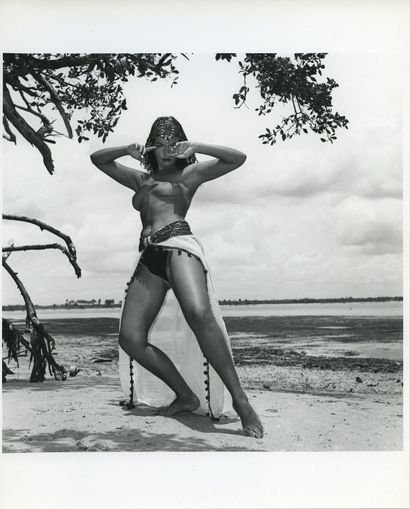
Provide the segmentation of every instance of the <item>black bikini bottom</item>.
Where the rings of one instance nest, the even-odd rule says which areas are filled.
[[[139,251],[143,251],[133,275],[127,285],[128,286],[137,278],[139,267],[143,265],[153,274],[160,277],[165,281],[169,283],[166,271],[167,264],[174,251],[177,251],[178,256],[182,254],[183,249],[163,247],[157,244],[163,242],[173,237],[183,235],[192,235],[189,225],[185,220],[177,220],[167,225],[159,230],[148,236],[140,238]],[[188,257],[198,257],[187,250]]]
[[[169,282],[166,272],[166,268],[168,257],[171,251],[155,246],[150,246],[145,248],[140,258],[139,263],[145,266],[151,273],[160,277],[166,281]]]

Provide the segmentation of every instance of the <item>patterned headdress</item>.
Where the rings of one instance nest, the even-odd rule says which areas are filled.
[[[161,137],[167,141],[173,139],[178,142],[183,141],[187,141],[186,135],[180,123],[173,116],[166,116],[162,117],[158,117],[153,124],[146,143],[146,147],[154,145],[156,137]],[[155,171],[157,168],[154,152],[148,152],[145,156],[145,167],[150,172]],[[187,159],[177,159],[176,165],[181,169],[197,161],[195,155],[193,155]]]

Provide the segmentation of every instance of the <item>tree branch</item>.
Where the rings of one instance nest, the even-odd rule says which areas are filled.
[[[52,244],[36,245],[15,246],[11,246],[2,248],[2,252],[7,253],[18,251],[38,250],[53,249],[59,249],[62,253],[66,255],[70,263],[73,267],[78,278],[82,277],[81,276],[81,269],[77,263],[75,258],[70,254],[66,248],[57,243]]]
[[[20,91],[21,90],[28,94],[29,95],[35,98],[38,98],[38,93],[37,93],[35,88],[33,87],[28,87],[24,85],[19,81],[16,83],[14,82],[11,84],[14,90]]]
[[[13,220],[30,223],[35,225],[39,227],[41,231],[46,230],[61,238],[66,242],[70,255],[76,260],[76,250],[74,245],[70,237],[62,232],[43,222],[26,216],[20,216],[7,214],[3,214],[2,218],[5,220]]]
[[[40,118],[44,124],[50,124],[50,121],[45,116],[40,113],[37,112],[30,107],[25,107],[15,104],[14,103],[15,108],[17,108],[27,112]]]
[[[6,132],[7,133],[3,134],[3,138],[7,139],[7,140],[16,144],[16,137],[14,133],[12,132],[9,124],[6,117],[3,114],[3,125]]]
[[[62,106],[61,101],[57,93],[52,86],[45,77],[40,74],[32,73],[32,74],[36,81],[42,85],[49,93],[52,101],[55,105],[63,120],[67,131],[68,137],[71,138],[73,137],[73,132],[70,123],[69,119],[63,107]]]
[[[3,88],[3,112],[8,121],[9,121],[30,144],[35,146],[43,156],[43,162],[50,174],[53,174],[54,170],[54,166],[50,149],[49,148],[42,139],[16,110],[11,98],[11,97],[6,85]]]
[[[296,117],[298,114],[295,103],[294,98],[293,94],[292,96],[291,94],[291,99],[295,115]]]
[[[44,72],[45,76],[49,79],[51,79],[57,81],[60,85],[64,87],[69,86],[76,86],[72,84],[68,82],[67,82],[60,76],[51,72]]]
[[[53,70],[62,68],[66,67],[79,66],[93,63],[97,63],[111,55],[105,54],[88,54],[90,55],[74,56],[65,56],[52,60],[47,59],[43,60],[37,58],[32,56],[30,59],[32,64],[38,69],[53,69]]]

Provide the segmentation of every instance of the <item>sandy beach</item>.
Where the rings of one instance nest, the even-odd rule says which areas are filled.
[[[117,377],[113,375],[79,376],[62,383],[49,380],[41,384],[33,384],[23,381],[8,382],[3,389],[3,452],[134,451],[332,451],[398,450],[402,449],[402,399],[400,394],[320,394],[248,389],[248,395],[260,415],[266,430],[265,437],[260,440],[243,436],[238,418],[233,413],[216,422],[189,413],[172,419],[159,416],[150,407],[138,407],[130,411],[117,405],[122,395]],[[19,396],[16,402],[16,390]]]
[[[260,415],[266,430],[263,440],[243,436],[239,418],[234,413],[225,415],[215,423],[208,418],[185,413],[172,419],[156,415],[156,409],[140,406],[130,410],[118,405],[123,396],[117,372],[117,320],[108,318],[51,320],[48,325],[57,342],[56,359],[67,367],[75,363],[80,369],[79,373],[63,382],[48,377],[43,383],[30,384],[27,359],[22,358],[20,370],[3,384],[3,452],[166,451],[396,451],[402,449],[403,405],[402,361],[396,359],[396,343],[400,344],[400,318],[295,317],[291,319],[238,317],[225,319],[231,335],[235,360],[242,383],[253,405]]]

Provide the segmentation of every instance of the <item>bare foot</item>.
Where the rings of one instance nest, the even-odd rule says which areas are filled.
[[[185,412],[192,412],[196,410],[200,406],[200,402],[198,398],[195,394],[192,394],[188,396],[180,396],[175,399],[161,414],[165,416],[173,416]]]
[[[247,436],[258,438],[262,438],[264,433],[264,429],[261,421],[256,413],[250,404],[246,396],[240,400],[233,403],[233,408],[238,414],[241,420],[244,432]]]

